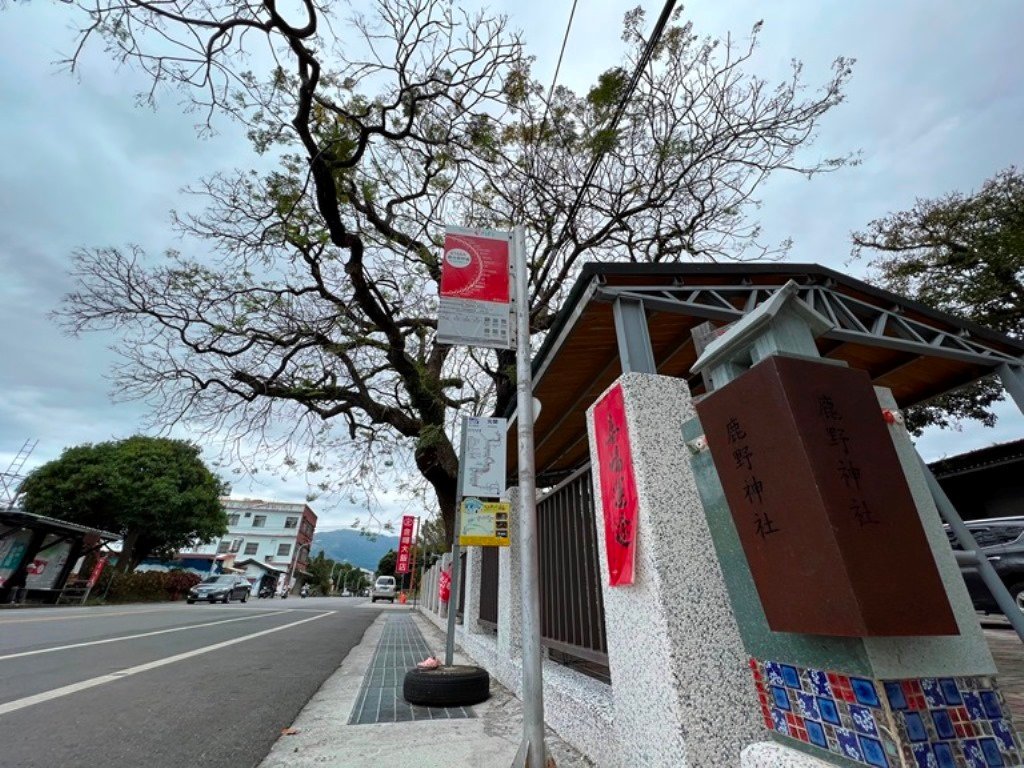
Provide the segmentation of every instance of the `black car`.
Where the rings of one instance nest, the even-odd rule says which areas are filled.
[[[965,523],[975,540],[981,553],[988,559],[1006,587],[1019,609],[1024,611],[1024,517],[1006,517],[969,521]],[[993,597],[981,578],[976,565],[958,557],[962,574],[969,591],[976,610],[995,613],[1001,612]],[[947,525],[946,532],[954,551],[961,551],[965,549]]]
[[[250,594],[250,584],[245,577],[231,575],[221,575],[207,577],[203,582],[190,589],[187,598],[187,603],[192,604],[198,601],[220,602],[227,603],[231,600],[237,599],[244,603]]]

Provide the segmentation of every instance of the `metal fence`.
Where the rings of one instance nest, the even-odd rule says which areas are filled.
[[[482,551],[480,596],[479,601],[479,624],[496,632],[498,619],[499,581],[499,547],[483,547]]]
[[[538,517],[542,644],[559,655],[584,660],[600,668],[586,670],[600,677],[607,676],[607,648],[598,555],[595,514],[591,472],[588,467],[575,473],[543,496],[537,506]]]

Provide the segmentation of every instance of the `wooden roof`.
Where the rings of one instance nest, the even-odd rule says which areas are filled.
[[[929,308],[821,266],[810,264],[678,264],[587,263],[534,361],[534,395],[543,405],[535,425],[535,460],[539,486],[550,484],[587,461],[588,453],[585,411],[621,373],[612,303],[615,296],[643,299],[657,374],[688,379],[694,396],[704,393],[702,378],[689,372],[697,357],[691,330],[708,319],[722,323],[733,321],[768,297],[773,290],[794,279],[801,287],[801,299],[836,322],[836,328],[817,340],[821,355],[867,371],[876,385],[890,388],[901,408],[917,404],[988,375],[1001,363],[1024,357],[1024,344],[978,325]],[[511,476],[517,467],[516,440],[509,440],[508,468]]]

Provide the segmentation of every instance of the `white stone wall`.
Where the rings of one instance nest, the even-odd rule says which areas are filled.
[[[608,647],[620,764],[659,768],[673,766],[729,767],[739,765],[741,748],[762,738],[764,730],[743,648],[682,435],[681,424],[695,415],[685,380],[645,374],[625,374],[616,382],[622,387],[638,501],[634,584],[627,586],[609,587],[599,472],[595,466],[593,475]],[[592,457],[596,455],[591,407],[588,413]]]

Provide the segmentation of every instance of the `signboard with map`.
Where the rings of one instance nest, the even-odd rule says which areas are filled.
[[[506,464],[506,444],[507,420],[502,418],[467,417],[464,423],[463,454],[460,458],[460,471],[462,475],[462,496],[499,499],[505,492]]]
[[[464,546],[509,546],[509,530],[510,504],[506,502],[485,502],[477,498],[467,498],[462,501],[459,537],[459,545]]]

